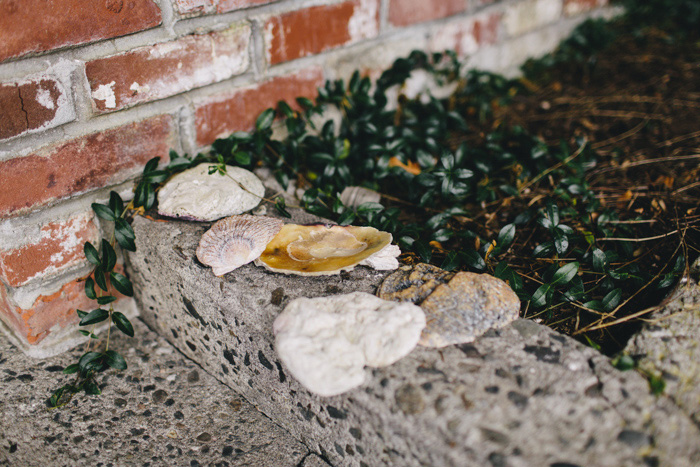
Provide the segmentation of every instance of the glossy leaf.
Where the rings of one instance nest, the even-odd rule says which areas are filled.
[[[516,232],[516,228],[514,224],[508,224],[501,229],[498,235],[497,240],[497,246],[503,250],[510,246],[513,241]]]
[[[104,271],[111,271],[116,264],[117,259],[115,251],[109,242],[105,239],[102,239],[102,263],[101,265]]]
[[[99,305],[105,305],[114,302],[116,299],[116,297],[109,295],[105,296],[99,297],[96,300]]]
[[[95,213],[102,219],[109,221],[114,221],[118,218],[113,211],[107,206],[100,204],[96,203],[92,203],[92,208]]]
[[[69,365],[62,370],[63,374],[72,374],[77,372],[81,369],[80,368],[79,364],[75,363],[70,365]]]
[[[115,238],[120,246],[125,249],[129,251],[136,251],[135,242],[135,235],[131,226],[123,219],[121,218],[116,220],[115,227]]]
[[[112,313],[112,320],[118,329],[123,333],[130,337],[134,337],[134,331],[133,327],[131,323],[125,315],[120,312],[116,311]]]
[[[133,287],[131,281],[125,276],[119,273],[115,272],[110,272],[111,283],[119,293],[129,297],[133,296]]]
[[[114,368],[120,370],[124,370],[128,368],[126,362],[122,356],[116,352],[112,350],[107,350],[104,354],[105,362],[109,367]]]
[[[268,130],[271,126],[273,122],[275,117],[275,113],[274,109],[268,108],[259,115],[256,121],[255,126],[257,131],[261,131]]]
[[[80,326],[84,326],[94,324],[101,322],[105,320],[109,317],[109,311],[99,308],[94,310],[93,310],[83,317],[79,323]]]
[[[96,300],[95,284],[94,280],[92,278],[88,278],[85,282],[85,293],[88,298],[92,300]]]
[[[101,264],[101,260],[97,250],[89,241],[84,244],[84,253],[88,261],[97,267]]]
[[[602,305],[605,311],[612,311],[620,303],[622,295],[622,291],[620,288],[616,288],[605,295],[605,296],[602,300]]]
[[[568,284],[574,277],[578,273],[579,263],[577,262],[571,262],[561,267],[557,270],[553,276],[551,284],[558,286],[562,286]]]

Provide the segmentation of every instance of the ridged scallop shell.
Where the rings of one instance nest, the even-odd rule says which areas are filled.
[[[285,224],[255,263],[275,272],[300,275],[326,275],[339,274],[342,270],[349,271],[364,260],[386,247],[392,240],[391,234],[369,227],[326,225],[306,225]]]
[[[268,217],[247,215],[239,215],[223,219],[215,223],[202,237],[196,251],[196,255],[200,262],[212,267],[215,276],[221,276],[233,270],[258,258],[268,244],[282,228],[283,222],[278,219]]]

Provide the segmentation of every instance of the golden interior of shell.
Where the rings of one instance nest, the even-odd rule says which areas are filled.
[[[349,269],[383,248],[392,241],[391,234],[370,227],[313,225],[309,226],[286,224],[267,246],[259,259],[263,263],[271,270],[306,275],[334,274],[344,269]]]

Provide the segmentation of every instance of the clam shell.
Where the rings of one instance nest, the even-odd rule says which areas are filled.
[[[426,315],[427,326],[423,331],[419,345],[437,348],[455,344],[471,342],[490,329],[503,327],[519,317],[520,301],[517,296],[505,282],[488,274],[478,274],[466,272],[458,272],[448,283],[439,285],[420,305]]]
[[[255,263],[275,272],[309,276],[338,274],[343,270],[347,271],[390,244],[392,238],[391,234],[370,227],[286,224],[269,244]]]
[[[350,208],[355,208],[366,202],[379,202],[381,198],[381,195],[375,191],[359,186],[351,186],[344,189],[340,196],[340,201],[346,206]]]
[[[202,237],[196,251],[196,255],[200,262],[213,268],[214,275],[221,276],[233,270],[258,258],[272,238],[279,232],[283,224],[281,220],[269,217],[246,215],[227,217],[215,223]]]
[[[386,277],[378,289],[377,294],[380,298],[387,300],[403,302],[410,302],[419,304],[431,294],[438,286],[447,282],[454,277],[454,274],[432,265],[425,263],[420,263],[410,266],[404,266],[400,268],[395,272]]]
[[[228,216],[240,214],[257,207],[264,195],[265,189],[262,183],[255,174],[239,167],[227,166],[227,175],[222,175],[218,173],[209,174],[209,168],[214,164],[208,163],[202,163],[195,167],[173,176],[158,192],[158,213],[165,216],[201,221],[212,221]]]

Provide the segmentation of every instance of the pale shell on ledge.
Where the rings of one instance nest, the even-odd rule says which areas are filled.
[[[221,276],[233,270],[258,258],[270,240],[279,232],[283,224],[281,220],[262,216],[241,215],[225,218],[215,223],[202,237],[196,252],[196,256],[201,263],[212,267],[215,276]]]
[[[265,189],[262,183],[255,174],[239,167],[226,166],[226,175],[222,175],[217,172],[209,174],[209,169],[215,164],[209,163],[203,163],[174,176],[158,191],[158,213],[164,216],[200,221],[212,221],[228,216],[244,213],[256,207],[264,195]]]
[[[359,186],[349,186],[344,189],[340,195],[340,200],[346,207],[355,208],[365,203],[370,202],[379,203],[381,196],[378,192]]]

